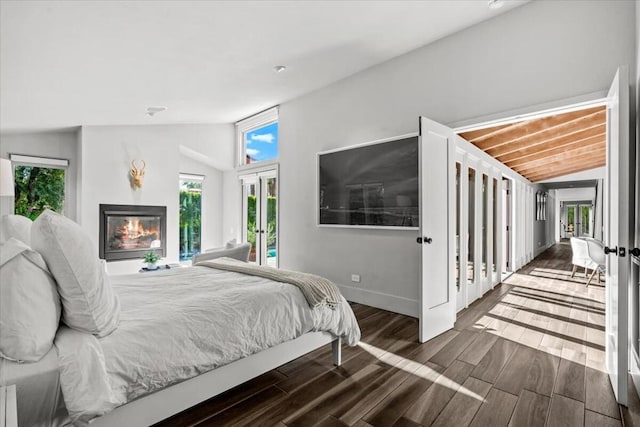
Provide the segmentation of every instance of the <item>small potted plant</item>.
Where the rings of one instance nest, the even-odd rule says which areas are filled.
[[[158,267],[157,263],[160,258],[160,257],[156,252],[150,251],[146,253],[145,252],[144,259],[143,257],[145,263],[147,263],[147,269],[150,270],[154,270],[158,268]]]

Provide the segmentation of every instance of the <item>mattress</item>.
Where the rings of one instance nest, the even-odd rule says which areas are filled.
[[[56,348],[52,347],[48,353],[39,361],[34,363],[19,363],[0,358],[0,385],[16,384],[18,420],[18,426],[49,427],[55,427],[69,425],[71,421],[66,410],[60,387],[58,368],[58,358]]]
[[[99,339],[92,335],[61,327],[54,341],[59,352],[60,380],[67,409],[74,422],[80,425],[132,400],[295,338],[312,331],[327,331],[343,338],[347,344],[356,345],[361,335],[353,312],[344,298],[335,310],[325,307],[311,309],[301,291],[295,286],[259,277],[197,266],[154,273],[111,277],[112,284],[121,301],[120,325],[111,335]]]

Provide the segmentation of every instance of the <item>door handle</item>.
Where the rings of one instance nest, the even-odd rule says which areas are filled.
[[[432,238],[428,237],[425,236],[424,239],[423,239],[426,244],[431,244],[432,242]]]
[[[634,256],[639,257],[640,257],[640,248],[634,248],[630,250],[629,249],[629,253]]]
[[[418,237],[417,236],[416,241],[418,244],[422,244],[423,242],[423,241],[422,237]]]
[[[623,247],[619,247],[621,248],[616,247],[612,249],[605,247],[604,250],[605,254],[609,254],[612,253],[617,255],[620,257],[625,257],[626,253],[626,249]]]

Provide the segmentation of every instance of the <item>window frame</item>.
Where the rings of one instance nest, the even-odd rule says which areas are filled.
[[[245,135],[254,130],[270,124],[279,122],[279,106],[275,106],[249,117],[235,123],[236,129],[236,157],[235,162],[237,170],[249,169],[257,166],[272,165],[278,162],[280,151],[280,146],[278,140],[278,156],[273,159],[246,164],[246,152]]]
[[[14,178],[14,186],[15,184],[15,166],[21,166],[36,167],[52,169],[61,169],[65,171],[64,176],[64,202],[62,212],[60,212],[61,215],[68,216],[67,211],[69,207],[74,205],[70,197],[71,189],[71,182],[69,177],[70,163],[69,159],[51,157],[28,155],[13,153],[8,153],[9,160],[11,161],[12,171],[12,175]],[[15,200],[14,200],[12,209],[11,214],[15,214]]]
[[[200,188],[200,234],[199,236],[200,240],[199,245],[201,254],[204,250],[202,246],[203,225],[203,209],[204,205],[203,201],[204,195],[204,184],[206,176],[201,174],[185,173],[179,173],[178,185],[179,193],[178,195],[180,199],[181,184],[183,181],[188,182],[199,182],[201,187]],[[191,262],[194,254],[192,254],[190,258],[184,259],[181,258],[181,247],[182,242],[180,238],[180,231],[179,229],[178,244],[178,258],[180,263],[186,263]],[[180,230],[180,211],[178,214],[178,227]]]

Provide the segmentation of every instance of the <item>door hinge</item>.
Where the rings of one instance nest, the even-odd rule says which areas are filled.
[[[506,231],[509,231],[510,227],[508,226],[506,226]]]

